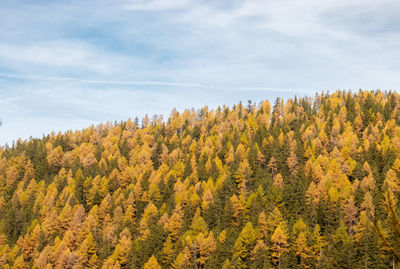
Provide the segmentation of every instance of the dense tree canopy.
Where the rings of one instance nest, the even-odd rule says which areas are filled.
[[[312,98],[277,99],[273,105],[267,101],[256,104],[225,106],[215,109],[185,110],[182,114],[174,110],[166,121],[158,116],[132,121],[102,124],[78,131],[47,135],[43,138],[16,142],[13,146],[0,148],[0,268],[9,268],[271,268],[386,268],[400,265],[400,222],[399,211],[400,185],[400,95],[396,93],[360,91],[356,93],[339,91],[331,94],[318,94]]]

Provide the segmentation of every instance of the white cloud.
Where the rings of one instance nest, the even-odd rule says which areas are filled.
[[[131,0],[125,5],[125,9],[129,10],[150,11],[159,11],[172,9],[185,7],[186,6],[190,3],[190,0]]]
[[[321,24],[324,19],[323,15],[327,12],[333,12],[337,11],[336,17],[341,17],[340,11],[352,10],[354,14],[365,10],[378,11],[383,8],[389,10],[395,7],[399,8],[399,2],[396,0],[305,0],[300,1],[294,0],[270,1],[260,0],[247,0],[241,1],[230,9],[218,9],[208,2],[197,1],[193,1],[186,11],[179,14],[174,14],[175,19],[201,26],[232,27],[237,27],[241,24],[240,20],[247,18],[257,18],[258,20],[251,26],[260,29],[264,28],[284,34],[304,37],[319,33],[336,35],[338,37],[342,34]]]
[[[75,70],[79,72],[94,72],[100,74],[107,75],[125,70],[130,66],[144,63],[145,61],[137,57],[130,57],[129,61],[125,58],[117,53],[107,51],[103,51],[96,47],[84,41],[77,41],[65,39],[63,40],[17,43],[0,41],[0,66],[2,65],[19,72],[28,72],[35,71],[36,74],[42,71],[53,73],[54,71],[71,72]]]

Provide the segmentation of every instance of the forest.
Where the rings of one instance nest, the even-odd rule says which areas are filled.
[[[182,112],[173,109],[168,119],[158,115],[120,122],[109,122],[81,130],[49,134],[39,139],[17,140],[13,145],[0,147],[0,268],[156,268],[400,268],[400,116],[400,96],[397,92],[360,90],[317,94],[312,97],[298,97],[255,103],[251,101],[215,108],[188,109]]]

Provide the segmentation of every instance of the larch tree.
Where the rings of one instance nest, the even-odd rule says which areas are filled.
[[[151,256],[148,261],[144,264],[144,269],[160,269],[162,268],[159,264],[157,260],[154,256]]]
[[[285,223],[281,222],[276,228],[274,232],[271,237],[271,239],[272,247],[271,245],[272,257],[273,261],[278,265],[278,268],[281,268],[281,261],[282,255],[288,251],[288,234],[287,230],[286,225]]]

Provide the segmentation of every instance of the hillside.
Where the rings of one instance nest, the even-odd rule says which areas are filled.
[[[173,111],[168,119],[157,117],[143,119],[141,123],[134,121],[102,124],[79,131],[54,134],[38,139],[17,142],[13,147],[3,147],[0,151],[0,268],[234,268],[388,268],[400,262],[400,229],[398,200],[400,196],[400,95],[396,93],[359,91],[355,93],[337,91],[331,94],[318,94],[311,98],[298,98],[282,101],[240,104],[231,107],[223,106],[211,111],[206,107],[199,110]]]

